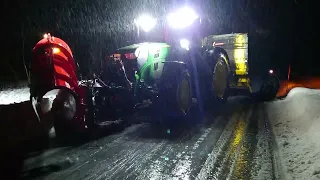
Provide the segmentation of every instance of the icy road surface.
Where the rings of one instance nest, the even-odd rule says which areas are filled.
[[[271,143],[271,136],[268,126],[268,122],[265,118],[264,106],[253,103],[249,98],[231,98],[222,112],[216,117],[208,115],[203,123],[191,126],[177,124],[169,127],[155,127],[146,123],[132,125],[121,132],[98,139],[76,147],[58,147],[47,150],[39,156],[30,157],[25,160],[22,175],[25,179],[93,179],[108,179],[112,180],[121,179],[215,179],[278,179],[277,167],[273,162],[274,155]]]
[[[120,179],[241,179],[281,179],[281,169],[278,163],[279,157],[273,149],[273,137],[272,132],[269,128],[269,122],[265,106],[244,97],[231,98],[216,116],[208,115],[203,120],[195,118],[196,124],[175,124],[171,126],[155,127],[146,123],[134,124],[120,131],[77,146],[61,147],[53,143],[53,146],[41,153],[27,154],[21,174],[23,179],[107,179],[113,180]],[[17,104],[13,106],[8,104],[17,103],[28,100],[29,96],[28,89],[22,87],[17,89],[5,90],[0,93],[1,107],[1,112],[14,118],[14,120],[7,118],[2,120],[1,133],[8,131],[10,134],[2,135],[4,142],[8,140],[7,136],[14,140],[13,150],[24,149],[23,144],[19,144],[20,140],[31,134],[28,130],[36,133],[36,121],[28,123],[30,112],[25,112],[22,107],[30,103]],[[16,127],[15,123],[24,124],[29,127],[25,130],[23,125]],[[14,163],[15,161],[9,158],[9,162]]]

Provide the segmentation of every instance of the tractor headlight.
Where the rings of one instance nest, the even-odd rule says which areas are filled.
[[[169,14],[167,18],[169,24],[172,28],[177,29],[182,29],[187,27],[191,25],[198,17],[198,16],[192,9],[188,7],[185,7],[180,9],[174,13]]]
[[[147,15],[141,15],[140,17],[134,20],[135,24],[143,30],[143,31],[148,32],[153,29],[156,25],[157,23],[157,19],[151,16]]]
[[[182,39],[181,38],[180,43],[181,48],[188,50],[190,49],[190,41],[186,39]]]

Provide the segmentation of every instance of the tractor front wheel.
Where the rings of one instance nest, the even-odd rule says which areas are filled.
[[[169,66],[164,73],[161,85],[161,90],[159,96],[160,101],[160,105],[159,109],[164,110],[165,108],[165,112],[162,112],[162,116],[167,118],[178,117],[185,117],[189,112],[192,102],[192,91],[191,78],[189,72],[185,69],[181,67],[175,68],[176,66],[171,67]]]

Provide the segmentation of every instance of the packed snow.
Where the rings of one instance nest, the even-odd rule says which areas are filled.
[[[27,88],[27,85],[21,83],[20,85],[16,86],[9,86],[1,88],[0,89],[0,105],[6,105],[16,103],[18,103],[31,100],[30,99],[30,91],[28,86]],[[43,98],[47,98],[52,101],[56,95],[57,95],[58,91],[57,89],[53,89],[45,94],[43,97]]]
[[[303,88],[293,88],[285,99],[269,103],[267,106],[268,116],[271,122],[276,139],[277,144],[282,161],[283,168],[286,179],[306,179],[310,180],[315,179],[320,179],[320,104],[320,90],[314,90]]]
[[[24,102],[24,101],[28,101],[30,98],[29,88],[27,87],[22,87],[18,88],[9,88],[1,91],[0,96],[0,105],[10,104]]]

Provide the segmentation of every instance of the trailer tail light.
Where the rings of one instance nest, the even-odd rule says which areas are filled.
[[[131,60],[136,59],[137,58],[135,54],[136,53],[126,53],[128,54],[124,54],[126,59]]]
[[[216,43],[218,42],[213,42],[213,46],[215,47],[216,46],[223,46],[225,44],[221,42]]]
[[[134,54],[136,53],[125,53],[127,54],[123,54],[126,59],[131,60],[135,59],[138,57]],[[121,54],[113,54],[109,56],[109,59],[114,60],[116,61],[121,59]]]

